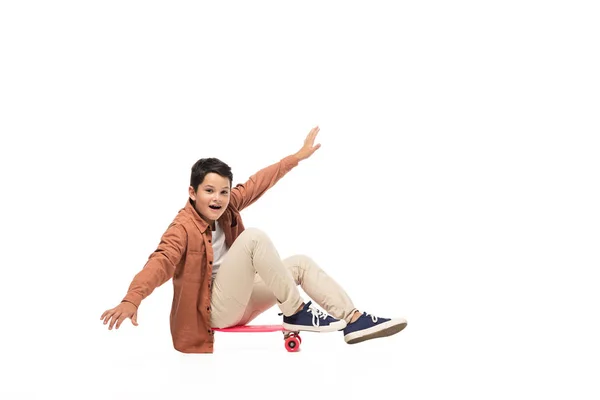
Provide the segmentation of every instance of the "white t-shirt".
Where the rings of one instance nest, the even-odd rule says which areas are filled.
[[[212,279],[214,280],[220,266],[224,257],[228,250],[225,241],[225,235],[218,222],[215,221],[215,230],[212,234],[212,242],[214,258],[212,268]]]

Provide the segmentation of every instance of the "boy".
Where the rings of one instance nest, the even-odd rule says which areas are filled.
[[[268,236],[256,228],[244,228],[240,211],[256,201],[280,179],[301,161],[310,157],[321,145],[314,143],[320,128],[316,127],[309,132],[300,151],[256,173],[245,183],[232,187],[233,176],[229,166],[216,158],[199,159],[192,167],[188,202],[171,223],[144,267],[134,278],[125,297],[118,306],[103,313],[100,319],[116,330],[127,317],[137,326],[137,311],[141,302],[156,288],[172,278],[174,287],[174,294],[170,318],[170,325],[174,348],[185,353],[213,353],[214,333],[212,329],[247,324],[261,313],[275,305],[282,311],[284,329],[296,331],[331,332],[343,329],[345,342],[351,344],[374,338],[392,335],[401,331],[408,324],[404,318],[390,319],[380,318],[358,311],[344,290],[311,259],[301,254],[282,260]],[[327,314],[302,300],[297,284],[301,286],[308,295],[331,315]]]

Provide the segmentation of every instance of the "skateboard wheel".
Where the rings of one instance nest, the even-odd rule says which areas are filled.
[[[294,337],[298,339],[299,343],[303,342],[302,341],[302,337],[301,339],[299,332],[290,332],[286,334],[284,334],[284,338],[286,339],[290,337]]]
[[[295,352],[299,351],[300,347],[300,340],[296,337],[291,336],[293,337],[288,337],[285,341],[285,347],[288,352]]]

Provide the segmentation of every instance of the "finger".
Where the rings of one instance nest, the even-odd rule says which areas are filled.
[[[117,321],[121,314],[122,313],[115,313],[112,317],[112,318],[109,325],[109,330],[112,330],[113,327]]]
[[[131,319],[134,326],[138,326],[137,319],[137,310],[132,317]]]
[[[309,134],[305,140],[305,145],[308,146],[313,146],[315,139],[315,135],[311,133],[312,134]]]
[[[106,324],[116,312],[115,308],[110,310],[107,310],[105,313],[104,320],[104,324]]]
[[[117,320],[116,324],[115,329],[119,329],[119,328],[124,320],[127,318],[125,314],[121,314]]]
[[[311,156],[320,148],[320,144],[317,144],[317,145],[311,148],[310,151],[309,155]]]
[[[108,322],[109,322],[112,316],[114,315],[114,311],[113,310],[109,310],[111,311],[109,312],[105,315],[104,322],[103,322],[105,326]]]
[[[105,319],[105,318],[112,309],[111,310],[107,310],[104,312],[102,314],[100,318],[101,320],[104,319]]]
[[[317,125],[314,129],[313,127],[312,134],[313,138],[316,137],[320,130],[320,129]]]
[[[321,129],[317,128],[316,129],[313,133],[311,137],[311,143],[315,143],[314,142],[320,130]]]

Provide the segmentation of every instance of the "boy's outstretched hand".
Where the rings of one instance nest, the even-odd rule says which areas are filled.
[[[316,136],[321,129],[317,126],[310,131],[305,140],[303,146],[295,155],[300,161],[306,159],[312,155],[316,150],[320,148],[321,144],[314,144]]]
[[[102,315],[100,319],[104,321],[104,325],[109,324],[109,329],[111,331],[116,322],[116,329],[118,329],[123,321],[127,318],[130,318],[134,326],[138,326],[137,319],[137,310],[136,306],[131,303],[127,302],[122,302],[116,307],[112,309],[106,310]]]

